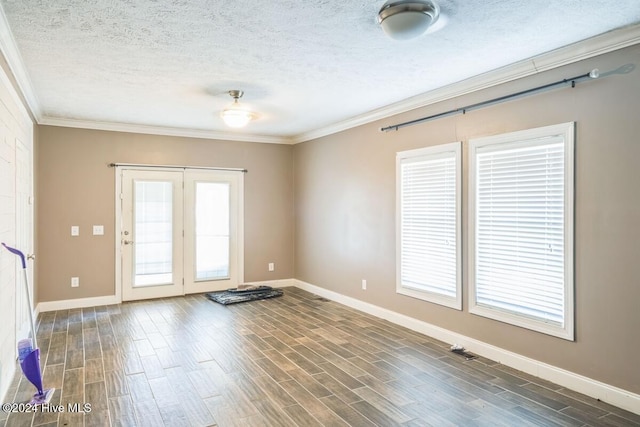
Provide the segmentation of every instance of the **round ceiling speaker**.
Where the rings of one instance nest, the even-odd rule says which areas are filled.
[[[425,33],[429,27],[433,25],[438,19],[440,11],[438,5],[430,0],[388,0],[382,7],[378,13],[378,22],[386,34],[393,39],[404,40],[415,38]]]

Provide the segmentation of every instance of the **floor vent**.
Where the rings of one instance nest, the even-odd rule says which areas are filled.
[[[450,351],[453,353],[464,357],[465,357],[466,360],[471,360],[477,358],[478,356],[474,354],[468,352],[464,349],[455,349]]]

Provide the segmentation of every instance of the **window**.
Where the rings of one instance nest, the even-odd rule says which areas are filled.
[[[469,263],[470,311],[476,314],[563,338],[573,340],[573,154],[574,123],[558,125],[478,139],[470,140],[469,237]]]
[[[195,263],[195,280],[212,280],[225,279],[229,278],[231,228],[230,223],[230,202],[231,184],[227,182],[196,182],[195,187]]]
[[[396,289],[399,293],[461,310],[460,227],[460,204],[461,144],[457,142],[431,147],[401,152],[397,154],[397,281]]]
[[[157,283],[172,283],[173,279],[172,271],[173,235],[172,219],[173,213],[173,187],[171,182],[157,181],[148,181],[134,180],[135,211],[134,240],[136,242],[134,286],[148,286]]]

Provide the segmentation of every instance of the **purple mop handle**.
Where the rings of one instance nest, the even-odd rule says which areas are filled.
[[[26,264],[25,255],[19,250],[8,246],[4,243],[2,243],[2,247],[3,246],[9,251],[14,254],[19,256],[21,258],[22,266],[23,269],[26,269]]]
[[[37,348],[36,333],[34,319],[33,320],[32,302],[30,293],[26,268],[26,261],[24,253],[17,249],[7,246],[4,242],[2,244],[5,248],[12,253],[19,256],[21,259],[23,270],[24,276],[25,290],[27,298],[27,302],[29,309],[29,315],[31,326],[33,344],[33,348]]]

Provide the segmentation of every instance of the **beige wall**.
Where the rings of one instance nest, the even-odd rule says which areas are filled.
[[[245,178],[245,281],[295,278],[409,316],[636,393],[640,393],[640,374],[631,355],[640,353],[638,302],[640,298],[640,228],[636,223],[640,215],[640,167],[640,121],[636,118],[640,105],[640,69],[626,76],[615,75],[583,84],[574,89],[562,89],[385,134],[377,130],[382,126],[431,114],[583,73],[597,66],[603,73],[627,63],[640,64],[640,47],[633,47],[549,72],[306,143],[290,146],[156,136],[38,126],[36,146],[37,253],[38,301],[52,301],[114,294],[114,245],[115,195],[114,169],[106,167],[111,162],[238,167],[250,169]],[[395,155],[397,151],[463,140],[463,183],[467,180],[467,143],[470,138],[566,122],[577,122],[576,161],[575,277],[576,281],[576,342],[567,341],[468,314],[466,267],[464,263],[464,310],[460,312],[395,293]],[[463,242],[467,231],[466,188],[463,184]],[[105,225],[105,237],[90,236],[93,223]],[[81,226],[81,237],[70,238],[70,225]],[[81,288],[70,289],[70,276],[80,276]],[[267,272],[267,262],[276,262],[276,273]],[[360,290],[361,279],[368,279],[368,291]],[[466,261],[466,242],[462,251]]]
[[[38,126],[36,161],[38,280],[38,302],[113,295],[115,291],[115,169],[106,166],[112,162],[129,163],[246,168],[248,172],[245,176],[245,282],[293,278],[293,200],[292,147],[287,145],[265,144],[146,135],[45,126]],[[105,225],[105,236],[92,236],[92,225]],[[73,224],[80,226],[80,237],[70,237],[70,228]],[[80,288],[70,288],[70,279],[73,275],[80,278]],[[267,265],[270,261],[276,264],[276,272],[267,272]]]
[[[615,75],[569,88],[555,90],[461,115],[429,122],[389,133],[378,132],[379,127],[444,111],[587,72],[596,67],[605,72],[627,63],[640,64],[640,47],[634,47],[511,83],[295,146],[294,153],[296,216],[295,245],[297,279],[367,302],[636,393],[640,393],[640,370],[633,355],[639,354],[640,302],[640,169],[638,162],[640,158],[640,68],[629,75]],[[469,138],[484,136],[560,123],[577,122],[576,157],[575,230],[576,342],[570,342],[474,315],[468,314],[466,265],[467,201],[467,154]],[[463,141],[463,286],[464,308],[461,312],[395,293],[395,152],[404,150],[452,142]],[[361,290],[361,279],[368,279],[368,291]]]

